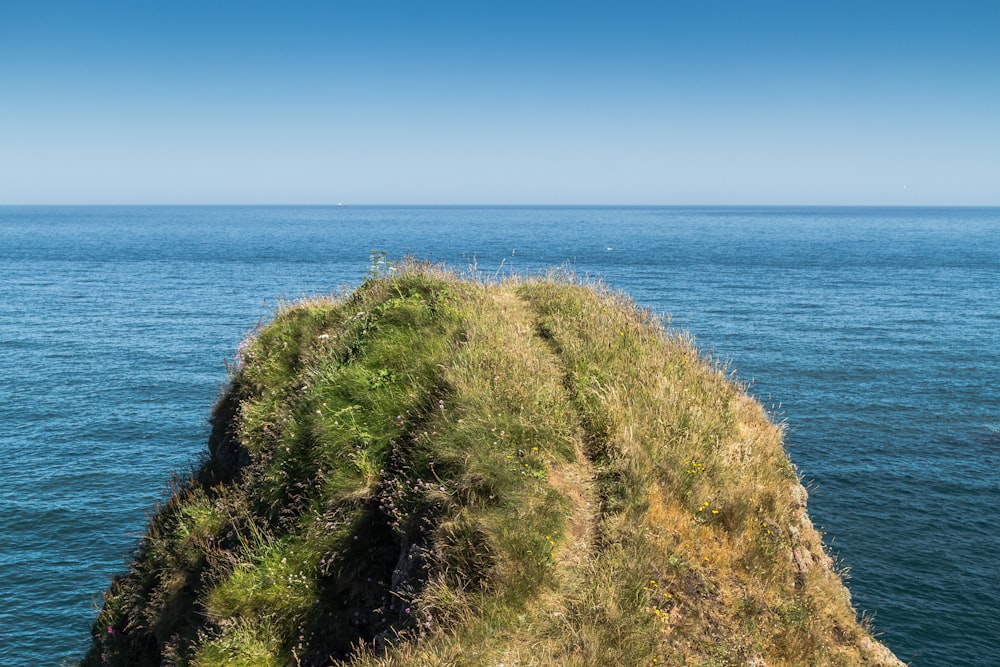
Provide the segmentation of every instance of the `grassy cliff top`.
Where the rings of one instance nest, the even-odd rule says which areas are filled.
[[[806,495],[782,447],[782,431],[723,371],[701,358],[687,337],[671,332],[623,296],[561,276],[480,282],[431,266],[405,263],[376,274],[350,295],[289,305],[241,345],[228,390],[216,405],[209,457],[154,517],[127,573],[112,582],[84,665],[720,665],[899,665],[862,625],[805,512]]]

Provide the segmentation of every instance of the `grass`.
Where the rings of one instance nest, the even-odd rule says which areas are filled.
[[[677,665],[827,665],[898,664],[858,619],[846,591],[805,511],[805,494],[782,447],[782,431],[723,369],[702,359],[688,337],[668,329],[624,296],[561,274],[487,281],[412,261],[392,265],[379,256],[370,278],[354,293],[285,306],[240,345],[229,388],[216,407],[209,457],[155,516],[129,568],[108,590],[84,665]]]

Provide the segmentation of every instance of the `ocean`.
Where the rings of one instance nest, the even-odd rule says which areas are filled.
[[[809,513],[848,576],[855,604],[895,654],[914,665],[1000,665],[1000,208],[416,207],[344,207],[0,207],[0,463],[0,664],[12,667],[69,664],[83,656],[101,595],[137,543],[149,513],[167,494],[172,473],[187,473],[206,451],[209,411],[227,381],[226,365],[242,337],[283,301],[355,287],[366,277],[372,250],[439,261],[489,277],[561,267],[627,292],[694,336],[703,353],[727,365],[787,429],[787,449],[810,493]]]

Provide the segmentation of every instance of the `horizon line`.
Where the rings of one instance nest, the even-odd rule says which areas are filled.
[[[0,208],[85,208],[89,207],[150,208],[301,208],[534,208],[825,208],[909,208],[916,209],[939,208],[1000,208],[1000,203],[990,204],[909,204],[893,203],[845,204],[817,203],[728,203],[724,204],[704,203],[482,203],[355,203],[349,204],[338,202],[334,203],[0,203]]]

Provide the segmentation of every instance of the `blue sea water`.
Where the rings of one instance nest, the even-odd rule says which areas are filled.
[[[730,363],[752,392],[788,425],[788,449],[811,493],[810,514],[845,567],[856,606],[874,617],[874,627],[893,652],[915,665],[1000,665],[1000,209],[742,208],[0,207],[0,601],[0,664],[16,667],[69,663],[83,654],[100,596],[136,544],[150,510],[166,495],[170,471],[188,471],[205,449],[210,409],[227,379],[225,365],[240,339],[280,301],[356,285],[365,277],[373,248],[478,268],[485,275],[566,265],[582,275],[599,276],[692,333],[705,352]]]

